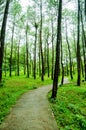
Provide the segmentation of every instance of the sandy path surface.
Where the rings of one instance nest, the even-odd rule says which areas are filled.
[[[45,87],[41,87],[37,89],[30,91],[22,95],[21,97],[14,106],[9,114],[6,118],[5,120],[0,127],[0,130],[58,130],[57,127],[56,121],[55,120],[51,109],[49,105],[49,103],[46,96],[47,96],[47,94],[52,88],[52,86],[43,86]]]

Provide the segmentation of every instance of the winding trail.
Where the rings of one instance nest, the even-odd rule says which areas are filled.
[[[30,91],[22,95],[21,97],[14,106],[7,117],[6,118],[4,122],[0,126],[0,130],[58,130],[56,121],[55,120],[51,109],[49,103],[47,99],[47,93],[52,89],[52,85],[47,86],[41,87],[40,88],[33,90]]]

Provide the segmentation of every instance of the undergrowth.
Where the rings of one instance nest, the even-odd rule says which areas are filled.
[[[56,100],[52,100],[51,98],[51,94],[50,92],[48,96],[50,103],[51,107],[56,119],[59,130],[86,130],[86,82],[83,82],[80,87],[73,84],[66,84],[61,87],[59,87]]]

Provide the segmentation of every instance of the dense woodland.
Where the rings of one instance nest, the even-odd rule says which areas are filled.
[[[45,79],[45,74],[53,80],[53,83],[52,98],[55,98],[57,94],[58,82],[59,82],[58,77],[61,76],[61,84],[63,84],[64,76],[70,76],[71,80],[73,80],[74,75],[77,74],[77,85],[80,86],[82,80],[86,80],[86,0],[63,0],[65,1],[59,0],[31,0],[31,3],[28,4],[28,6],[24,7],[19,0],[0,0],[0,82],[2,81],[3,77],[11,76],[9,77],[16,76],[26,75],[27,78],[32,77],[35,81],[38,76],[43,82]]]
[[[57,124],[59,130],[86,130],[86,0],[0,0],[0,128],[2,123],[12,107],[20,97],[24,93],[33,89],[35,89],[40,93],[36,88],[40,87],[39,89],[41,90],[41,86],[46,85],[44,91],[48,87],[52,87],[50,92],[47,95],[48,100],[49,98],[51,108],[54,114]],[[37,92],[33,97],[33,100],[31,96],[31,101],[34,101],[34,97],[37,97]],[[68,80],[67,84],[63,84],[66,78]],[[40,114],[37,108],[33,110],[39,114]],[[43,120],[43,123],[50,124]],[[53,84],[52,86],[48,84]],[[38,101],[37,106],[39,106]],[[7,122],[6,124],[10,126]],[[36,107],[36,103],[34,104]],[[31,108],[26,109],[32,109]]]

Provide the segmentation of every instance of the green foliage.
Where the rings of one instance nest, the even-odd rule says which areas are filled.
[[[78,87],[72,83],[73,84],[67,84],[66,86],[66,83],[63,87],[59,87],[58,93],[57,97],[55,101],[53,101],[50,99],[51,93],[49,93],[48,97],[50,101],[52,110],[53,110],[57,123],[59,129],[62,130],[85,130],[86,128],[86,82],[84,83],[82,83],[81,87]]]
[[[11,10],[10,10],[14,17],[19,16],[20,12],[21,14],[22,8],[20,4],[19,1],[15,0],[12,2]]]
[[[56,0],[48,0],[50,9],[52,7],[56,7],[58,5],[58,1]]]
[[[16,100],[20,97],[20,95],[32,89],[35,89],[40,86],[47,84],[51,84],[52,82],[49,78],[45,78],[45,80],[43,83],[38,77],[37,80],[33,80],[32,78],[29,79],[25,77],[11,77],[13,78],[8,78],[3,82],[2,83],[0,87],[0,125],[1,123],[4,119],[7,114],[8,114],[10,109],[15,102],[16,104]]]

